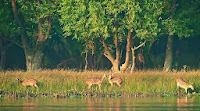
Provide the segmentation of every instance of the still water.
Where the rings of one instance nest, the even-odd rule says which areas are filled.
[[[84,98],[67,98],[63,99],[47,98],[39,98],[19,99],[6,99],[0,98],[0,111],[13,111],[11,110],[18,111],[59,111],[63,110],[68,111],[80,110],[87,111],[96,111],[103,110],[108,111],[106,110],[113,111],[119,111],[124,110],[128,111],[137,110],[153,110],[151,111],[160,110],[167,110],[172,111],[176,110],[180,111],[187,110],[198,110],[200,111],[200,97],[164,97],[166,98],[158,97],[134,98],[125,98],[121,97],[113,98],[109,97],[101,98],[94,97],[90,98],[91,97],[86,97]]]

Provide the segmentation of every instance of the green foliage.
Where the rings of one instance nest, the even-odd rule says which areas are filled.
[[[19,34],[19,29],[16,29],[16,25],[14,21],[12,14],[12,10],[11,6],[10,6],[8,1],[4,0],[2,2],[1,0],[0,7],[0,34],[1,36],[12,37],[16,35],[17,34]]]
[[[158,27],[158,18],[162,12],[162,2],[158,1],[133,1],[125,0],[113,1],[115,0],[107,1],[108,0],[102,1],[86,1],[76,0],[78,1],[70,0],[63,0],[60,11],[61,18],[60,20],[62,25],[65,32],[65,36],[74,35],[75,38],[81,41],[90,41],[96,39],[107,39],[107,37],[111,37],[115,35],[112,34],[116,32],[118,33],[118,38],[122,40],[126,38],[127,34],[127,30],[129,29],[141,39],[148,39],[156,36],[160,29]]]
[[[20,18],[22,21],[26,29],[27,35],[27,36],[31,38],[33,37],[36,32],[37,34],[38,28],[38,24],[40,19],[44,19],[42,26],[43,28],[43,32],[46,33],[48,28],[48,17],[56,18],[54,17],[56,17],[56,13],[55,13],[58,7],[57,8],[57,4],[56,0],[46,0],[38,1],[26,0],[28,1],[20,0],[16,0],[16,1],[17,6],[18,14],[23,16],[20,16]],[[33,41],[36,39],[34,38],[31,40]]]
[[[164,29],[165,32],[170,35],[174,35],[175,34],[179,36],[177,37],[189,37],[194,31],[196,27],[195,27],[192,25],[199,24],[198,21],[195,20],[200,17],[198,15],[197,13],[199,13],[197,10],[198,10],[198,6],[199,2],[195,1],[192,1],[188,2],[184,0],[182,1],[177,1],[176,5],[175,3],[175,7],[173,10],[172,7],[173,3],[170,3],[173,1],[168,1],[165,6],[165,8],[163,12],[163,17],[162,26],[163,24],[165,28]],[[196,13],[197,15],[196,17]]]

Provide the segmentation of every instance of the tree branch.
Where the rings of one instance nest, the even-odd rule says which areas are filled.
[[[143,46],[146,42],[145,40],[144,42],[136,47],[130,49],[135,50]]]
[[[114,61],[114,60],[113,56],[108,48],[107,44],[103,41],[99,41],[102,43],[105,50],[104,52],[104,56],[108,58],[111,62],[112,64]]]
[[[27,45],[28,47],[25,34],[25,29],[23,25],[22,26],[22,22],[21,22],[17,13],[17,9],[15,0],[11,0],[12,7],[14,16],[16,22],[19,26],[20,27],[20,31],[22,42],[22,47],[23,49],[28,48]]]
[[[120,55],[118,54],[120,54],[118,46],[118,40],[117,35],[118,37],[117,32],[115,32],[115,38],[114,42],[116,50],[116,60],[119,60]]]
[[[45,36],[44,40],[46,40],[50,34],[51,27],[52,21],[52,17],[49,17],[48,23],[48,27],[46,36]]]
[[[17,14],[17,10],[15,0],[11,0],[12,7],[14,15],[14,17],[16,21],[16,22],[20,27],[23,31],[24,29],[24,27],[21,22]]]
[[[13,43],[21,48],[23,48],[23,46],[17,42],[10,39],[4,38],[3,39],[8,41],[12,43]],[[12,44],[11,43],[11,45],[12,45]]]

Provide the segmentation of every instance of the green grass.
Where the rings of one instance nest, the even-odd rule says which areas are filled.
[[[115,94],[119,95],[123,93],[130,94],[134,93],[153,94],[164,94],[165,96],[170,95],[177,95],[178,92],[176,86],[176,78],[181,77],[185,81],[189,83],[194,83],[195,92],[199,92],[200,88],[200,71],[178,72],[166,72],[154,70],[137,71],[133,73],[120,73],[112,75],[121,77],[123,81],[120,89],[116,84],[112,88],[108,82],[106,77],[102,84],[101,91],[99,90],[97,85],[92,86],[91,90],[89,92],[85,83],[86,79],[93,77],[102,77],[104,72],[102,71],[92,71],[80,72],[69,70],[42,70],[40,71],[29,72],[19,71],[10,71],[0,72],[0,90],[2,90],[4,94],[12,92],[17,92],[26,94],[28,92],[32,92],[33,94],[40,93],[55,93],[57,94],[73,92],[74,91],[80,94],[94,93]],[[39,89],[33,89],[30,87],[25,88],[18,84],[16,78],[23,80],[30,78],[36,79],[38,81],[38,85]],[[181,89],[180,92],[184,93],[184,89]]]

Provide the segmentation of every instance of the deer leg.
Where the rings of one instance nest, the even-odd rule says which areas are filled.
[[[33,85],[37,88],[38,88],[37,84]]]
[[[90,90],[91,85],[88,85],[88,90]]]
[[[101,92],[101,84],[99,84],[99,89]]]
[[[111,87],[112,88],[113,87],[113,83],[111,82],[110,81]]]
[[[179,90],[179,87],[178,84],[176,89]]]
[[[119,83],[116,84],[121,88],[121,84]]]

